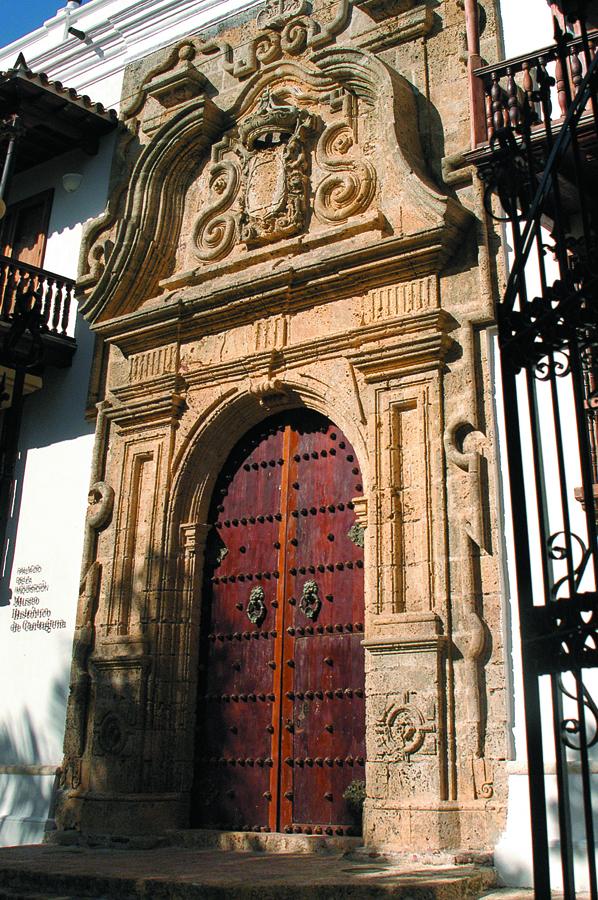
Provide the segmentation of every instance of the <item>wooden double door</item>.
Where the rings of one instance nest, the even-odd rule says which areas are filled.
[[[325,417],[302,409],[267,419],[238,443],[224,466],[215,490],[210,519],[213,526],[207,545],[203,597],[193,814],[194,825],[207,828],[325,834],[354,834],[360,826],[343,794],[352,782],[365,781],[364,653],[362,648],[364,612],[363,573],[363,531],[356,521],[353,500],[363,494],[362,478],[354,450],[342,432]]]

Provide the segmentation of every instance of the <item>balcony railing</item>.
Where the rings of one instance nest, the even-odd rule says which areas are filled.
[[[566,116],[571,101],[578,93],[588,66],[595,55],[598,44],[598,31],[589,33],[586,47],[581,37],[564,38],[560,46],[556,43],[540,50],[496,64],[474,69],[474,76],[483,83],[484,108],[472,111],[474,119],[477,123],[475,141],[477,147],[490,142],[497,133],[506,128],[516,132],[526,123],[541,134],[558,129]]]
[[[72,336],[67,335],[75,285],[76,281],[4,256],[0,256],[0,321],[9,323],[13,320],[15,313],[23,303],[37,302],[44,331],[55,336],[72,340]]]

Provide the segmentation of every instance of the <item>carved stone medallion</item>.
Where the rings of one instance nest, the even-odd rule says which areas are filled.
[[[380,748],[377,754],[379,758],[395,761],[409,760],[411,756],[421,749],[427,733],[433,729],[426,721],[421,711],[414,704],[391,704],[384,712],[376,727],[380,742]]]
[[[121,720],[116,714],[111,712],[106,715],[101,724],[98,731],[98,743],[101,749],[106,753],[114,754],[118,755],[122,752],[127,738],[127,734],[123,727]]]

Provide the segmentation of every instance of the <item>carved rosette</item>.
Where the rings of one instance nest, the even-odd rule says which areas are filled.
[[[412,756],[423,749],[427,734],[435,733],[436,729],[433,719],[425,716],[420,708],[406,698],[403,703],[391,703],[385,710],[382,716],[376,724],[376,730],[378,737],[378,745],[377,758],[391,762],[409,761]]]
[[[97,731],[97,740],[99,747],[104,753],[118,755],[122,754],[127,740],[128,734],[119,716],[112,712],[108,712],[103,719]]]
[[[244,184],[240,199],[241,212],[240,216],[241,240],[248,246],[267,243],[291,236],[303,230],[307,223],[309,191],[309,155],[306,142],[315,129],[315,120],[313,114],[293,106],[276,105],[268,89],[262,94],[257,111],[246,119],[239,129],[242,145],[246,152],[243,169]]]
[[[326,173],[316,189],[314,204],[314,211],[318,220],[326,224],[339,224],[345,222],[348,218],[365,212],[374,198],[376,187],[376,173],[372,164],[364,158],[356,141],[354,131],[350,124],[343,122],[330,125],[321,135],[316,152],[316,160],[321,169]]]

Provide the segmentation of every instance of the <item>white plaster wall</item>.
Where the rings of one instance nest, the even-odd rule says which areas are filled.
[[[547,4],[547,0],[499,0],[499,7],[502,24],[505,58],[512,58],[549,45],[553,42],[553,29],[550,10]]]
[[[76,606],[94,425],[84,420],[93,343],[89,327],[73,309],[69,329],[78,342],[71,368],[45,370],[43,389],[27,397],[19,445],[15,501],[8,530],[9,542],[5,568],[0,584],[0,680],[12,690],[4,692],[0,710],[0,774],[0,821],[0,844],[40,841],[47,817],[54,779],[52,772],[61,762],[65,711]],[[15,178],[9,199],[16,201],[38,191],[55,188],[44,269],[75,277],[83,222],[100,214],[105,207],[113,137],[104,139],[99,155],[90,157],[77,150]],[[64,629],[13,632],[17,577],[28,577],[18,569],[39,566],[41,571],[30,575],[33,585],[43,580],[48,589],[27,595],[39,597],[38,609],[50,609],[50,621],[65,623]],[[62,188],[61,177],[67,170],[83,173],[81,189],[71,195]],[[6,774],[6,766],[23,765],[22,774]],[[32,775],[32,766],[47,766],[46,775]]]

